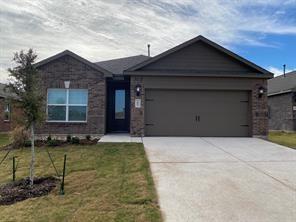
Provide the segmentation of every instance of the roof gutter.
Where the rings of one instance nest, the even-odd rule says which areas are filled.
[[[124,71],[124,75],[137,76],[170,76],[189,77],[225,77],[248,78],[252,78],[271,79],[274,75],[269,73],[264,74],[252,73],[238,73],[210,72],[212,73],[206,72],[195,71],[189,72],[169,72],[153,71]]]
[[[288,89],[290,90],[285,90],[273,93],[268,93],[268,96],[273,96],[283,94],[290,93],[296,91],[295,89]]]

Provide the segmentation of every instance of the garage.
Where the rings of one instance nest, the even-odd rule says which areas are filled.
[[[130,76],[131,103],[130,134],[140,136],[186,136],[209,137],[266,137],[268,130],[268,112],[266,87],[267,89],[267,79],[272,78],[272,73],[243,58],[202,36],[199,36],[181,44],[128,69],[124,73]]]
[[[251,126],[250,121],[249,91],[227,90],[174,90],[152,89],[146,89],[145,94],[145,136],[227,136],[246,137],[251,135],[250,130]]]

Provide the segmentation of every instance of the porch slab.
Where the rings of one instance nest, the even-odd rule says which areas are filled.
[[[142,143],[142,138],[140,137],[131,137],[130,134],[123,134],[119,133],[121,134],[107,134],[102,137],[99,141],[99,143],[107,142],[118,143]]]

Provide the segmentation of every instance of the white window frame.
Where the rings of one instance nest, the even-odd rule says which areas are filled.
[[[47,118],[46,122],[64,123],[87,123],[88,115],[88,89],[78,89],[70,88],[72,89],[58,88],[48,88],[47,91],[47,96],[46,113]],[[66,120],[48,120],[48,107],[50,106],[65,106],[66,108]],[[87,93],[87,99],[86,104],[69,104],[69,94],[70,90],[85,90]],[[61,90],[66,91],[66,103],[64,104],[49,104],[48,101],[48,92],[51,90]],[[69,120],[69,107],[71,107],[72,106],[81,106],[86,107],[86,120],[83,121]]]

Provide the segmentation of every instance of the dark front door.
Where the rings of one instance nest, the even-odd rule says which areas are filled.
[[[129,86],[130,85],[125,82],[111,82],[108,84],[107,97],[107,131],[110,132],[129,132],[130,110],[130,93]]]

